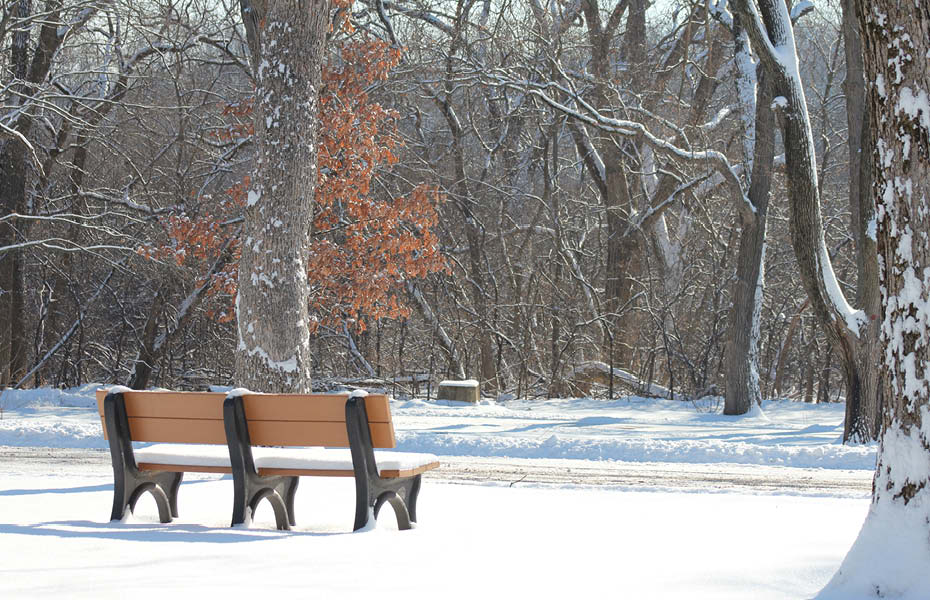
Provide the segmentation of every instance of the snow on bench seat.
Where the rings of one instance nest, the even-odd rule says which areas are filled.
[[[294,474],[348,476],[354,475],[351,453],[348,448],[299,447],[295,448],[260,447],[252,446],[254,463],[261,475],[284,474]],[[231,472],[231,468],[228,449],[224,446],[195,444],[155,444],[147,447],[134,450],[137,463],[142,470],[166,470],[169,466],[188,467],[188,471],[202,470],[206,472]],[[438,466],[438,458],[431,454],[403,452],[387,450],[375,450],[374,454],[380,477],[405,477],[417,474]]]

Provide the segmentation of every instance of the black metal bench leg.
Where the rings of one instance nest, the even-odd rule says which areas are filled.
[[[386,491],[379,496],[374,507],[374,514],[376,518],[381,508],[385,502],[389,502],[394,510],[399,530],[407,530],[412,528],[411,519],[404,500],[394,491]]]
[[[167,523],[172,521],[169,499],[163,488],[153,481],[147,481],[136,487],[129,499],[128,505],[130,510],[134,512],[137,501],[145,492],[150,492],[155,499],[161,523]]]
[[[247,517],[251,517],[250,498],[248,494],[248,488],[245,476],[241,476],[234,471],[233,477],[234,495],[233,512],[231,522],[231,526],[243,525],[246,521]]]
[[[250,504],[250,509],[253,515],[257,507],[261,500],[267,498],[272,506],[275,517],[277,530],[290,530],[290,525],[285,502],[280,493],[275,488],[267,487],[260,490],[253,498]]]
[[[296,526],[296,521],[294,507],[296,492],[298,485],[299,477],[295,476],[290,478],[286,488],[285,503],[290,526]]]
[[[359,476],[357,473],[355,477],[356,489],[356,509],[353,530],[357,531],[365,527],[368,523],[369,518],[372,513],[372,502],[370,494],[370,487],[368,479],[364,476]]]
[[[127,509],[134,513],[136,504],[141,496],[147,491],[151,493],[156,502],[159,514],[159,518],[162,523],[170,522],[178,516],[177,500],[178,490],[184,473],[164,472],[141,472],[131,468],[122,467],[116,479],[114,486],[114,497],[110,520],[115,521],[123,519]]]
[[[114,495],[112,508],[111,512],[110,521],[118,521],[122,520],[126,510],[128,507],[126,486],[118,482],[114,484]]]
[[[179,516],[178,509],[178,493],[184,474],[182,471],[174,474],[168,484],[168,497],[171,514],[173,518],[177,518]]]
[[[242,475],[234,474],[234,505],[231,526],[245,524],[247,515],[251,519],[261,501],[267,498],[274,511],[277,530],[289,530],[291,526],[296,525],[293,506],[299,477],[280,477],[268,478],[248,474]]]
[[[405,501],[407,510],[409,514],[410,521],[417,522],[416,509],[417,505],[417,501],[421,486],[421,475],[418,474],[409,481],[405,487],[406,495]]]

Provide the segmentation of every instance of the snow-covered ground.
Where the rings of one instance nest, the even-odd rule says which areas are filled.
[[[814,405],[785,401],[767,402],[763,411],[737,418],[722,415],[719,403],[709,399],[700,404],[633,397],[610,401],[591,399],[516,400],[498,403],[485,401],[478,405],[418,400],[392,401],[399,450],[455,456],[687,463],[725,463],[832,469],[874,469],[876,446],[845,446],[840,444],[844,406],[840,404]],[[46,389],[3,392],[0,399],[3,417],[0,421],[0,445],[75,448],[106,448],[93,395],[94,385],[62,392]]]
[[[810,598],[831,578],[856,537],[869,506],[868,491],[808,494],[717,491],[695,487],[686,492],[660,480],[633,486],[465,482],[452,476],[424,481],[417,530],[399,533],[388,508],[374,531],[352,534],[354,491],[349,479],[304,478],[297,495],[298,526],[294,532],[275,532],[270,507],[263,503],[250,530],[229,529],[231,479],[189,475],[180,493],[181,518],[169,525],[157,524],[153,500],[145,495],[128,523],[108,523],[113,475],[104,461],[24,461],[2,446],[105,449],[91,385],[81,390],[5,392],[0,398],[0,457],[5,475],[0,482],[0,598],[214,596],[247,597],[266,592],[325,598],[399,597],[598,597],[720,599]],[[586,399],[486,402],[476,406],[408,400],[392,401],[400,450],[434,453],[451,462],[524,461],[563,469],[663,463],[703,472],[717,470],[805,471],[811,478],[847,470],[868,477],[875,462],[875,446],[849,447],[839,444],[844,408],[771,401],[761,413],[741,418],[723,417],[713,402],[704,405],[637,398],[609,401]]]

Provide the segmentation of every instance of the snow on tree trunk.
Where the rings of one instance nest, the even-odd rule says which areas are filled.
[[[872,504],[863,528],[844,562],[819,598],[930,598],[930,386],[930,201],[930,5],[896,0],[856,0],[865,48],[865,68],[874,134],[871,152],[874,197],[877,205],[875,229],[880,263],[882,371],[885,386],[882,434],[874,482]]]
[[[320,88],[324,43],[330,24],[330,0],[295,1],[287,0],[278,2],[243,4],[243,18],[248,29],[256,84],[255,125],[259,146],[259,157],[245,211],[237,297],[238,346],[236,356],[236,384],[265,392],[310,391],[310,362],[307,268],[308,246],[317,178],[317,138]]]

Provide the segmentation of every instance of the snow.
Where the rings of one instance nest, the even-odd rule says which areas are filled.
[[[876,457],[876,445],[842,445],[844,404],[811,405],[786,401],[766,401],[762,409],[744,417],[722,416],[722,398],[710,397],[694,402],[650,398],[628,397],[611,401],[587,398],[553,399],[514,399],[503,403],[486,400],[479,404],[427,401],[420,399],[391,400],[399,451],[450,456],[489,457],[520,459],[564,459],[588,461],[662,462],[691,464],[722,463],[800,468],[873,470]],[[0,445],[106,449],[93,392],[97,386],[91,385],[79,389],[6,391],[0,397],[4,415],[0,423]]]
[[[478,387],[479,383],[473,379],[468,379],[464,380],[444,380],[439,383],[439,386],[444,387],[458,387],[473,388]]]
[[[841,289],[832,266],[825,244],[821,241],[819,258],[824,286],[833,307],[843,318],[848,329],[858,337],[867,320],[864,311],[855,309],[850,306]]]
[[[861,532],[839,570],[816,600],[843,600],[855,598],[904,598],[923,599],[930,598],[930,575],[927,570],[930,563],[930,542],[927,538],[926,516],[914,508],[897,505],[889,505],[880,508],[872,507]],[[876,581],[876,573],[880,574]]]
[[[180,518],[168,525],[158,524],[153,500],[146,493],[125,523],[109,523],[112,476],[102,470],[72,474],[37,474],[15,470],[5,475],[0,493],[4,519],[0,526],[5,552],[0,597],[40,599],[204,597],[253,598],[279,591],[289,596],[352,599],[441,597],[664,598],[760,600],[810,597],[826,582],[854,537],[848,522],[860,522],[868,504],[861,500],[720,494],[658,493],[637,491],[461,485],[433,480],[425,481],[418,505],[418,528],[398,532],[388,505],[366,531],[353,534],[354,492],[351,478],[318,478],[302,481],[296,495],[297,528],[289,532],[276,532],[269,503],[260,503],[248,528],[229,528],[232,481],[225,479],[191,477],[180,487]]]
[[[930,537],[927,532],[930,521],[930,490],[925,485],[928,479],[927,442],[930,437],[930,410],[925,406],[920,408],[923,428],[905,428],[898,422],[891,424],[882,441],[882,461],[876,481],[877,498],[870,508],[859,535],[838,571],[816,600],[837,600],[868,597],[930,599]],[[901,500],[906,487],[917,487],[907,504]]]
[[[252,449],[256,468],[310,469],[331,470],[353,470],[353,465],[350,451],[346,448],[281,448],[257,447]],[[135,451],[136,463],[169,464],[230,468],[228,449],[221,445],[181,444],[155,444]],[[379,470],[410,470],[438,461],[437,457],[429,454],[400,452],[388,450],[376,450],[375,460]]]
[[[275,531],[271,505],[261,502],[248,528],[229,528],[232,482],[227,475],[187,474],[179,496],[180,519],[160,525],[152,498],[146,493],[124,523],[107,521],[112,499],[112,471],[106,462],[7,460],[0,489],[1,535],[4,552],[0,598],[102,598],[222,595],[241,599],[278,589],[290,594],[353,599],[379,594],[390,599],[440,594],[446,597],[570,597],[690,598],[694,600],[811,598],[831,579],[853,542],[871,503],[867,491],[741,493],[708,487],[687,491],[647,478],[635,485],[469,484],[432,475],[424,480],[415,530],[399,532],[388,504],[364,532],[352,533],[355,491],[351,478],[305,478],[296,495],[297,528],[289,532]],[[719,397],[690,402],[632,397],[609,401],[589,398],[486,401],[481,404],[441,404],[420,398],[391,400],[400,451],[438,454],[440,461],[534,460],[561,471],[595,465],[655,461],[688,464],[695,473],[731,472],[734,462],[764,474],[797,468],[815,478],[820,470],[855,473],[867,480],[874,467],[876,446],[841,446],[843,406],[768,401],[749,417],[723,417]],[[1,396],[0,445],[105,448],[92,385],[78,389],[6,391]],[[922,556],[902,558],[899,581],[920,583]],[[167,448],[160,444],[137,449],[148,460]],[[268,455],[283,461],[288,451],[268,448]],[[918,528],[914,524],[901,543],[910,543]]]
[[[930,133],[930,98],[925,90],[917,89],[916,93],[908,86],[903,86],[899,92],[898,102],[895,111],[897,113],[904,113]]]

